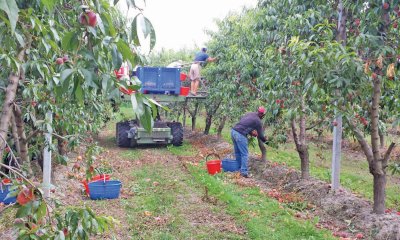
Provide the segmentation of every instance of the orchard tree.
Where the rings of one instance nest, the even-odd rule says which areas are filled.
[[[140,63],[140,57],[136,51],[139,30],[151,38],[151,47],[154,46],[155,34],[151,23],[145,18],[144,29],[138,29],[137,18],[132,21],[130,29],[126,27],[128,23],[121,15],[116,7],[112,6],[109,1],[85,1],[83,6],[82,1],[12,0],[2,0],[0,4],[1,14],[0,61],[1,72],[0,85],[2,89],[2,106],[0,129],[0,159],[3,159],[3,151],[8,144],[18,146],[17,156],[30,170],[28,158],[30,146],[39,143],[43,146],[42,133],[52,129],[59,140],[66,140],[66,136],[77,138],[77,134],[97,131],[104,120],[110,119],[110,104],[118,102],[120,94],[118,88],[124,82],[118,82],[113,71],[119,69],[123,61],[127,61],[131,67]],[[133,96],[137,103],[136,113],[143,121],[147,129],[151,128],[151,108],[155,108],[155,104],[138,93]],[[45,117],[46,112],[53,112],[54,122],[50,123]],[[13,132],[14,139],[7,136],[11,125],[17,129]],[[133,0],[128,0],[128,6],[136,6]],[[136,90],[141,86],[134,85],[129,87]]]

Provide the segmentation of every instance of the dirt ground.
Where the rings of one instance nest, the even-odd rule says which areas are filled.
[[[296,215],[296,217],[307,219],[318,217],[320,222],[315,226],[331,230],[333,234],[344,239],[355,239],[357,233],[363,233],[364,239],[385,240],[400,240],[400,216],[398,212],[388,212],[383,215],[378,215],[371,213],[372,209],[372,203],[354,194],[347,189],[341,188],[336,192],[332,191],[330,184],[316,179],[302,180],[299,172],[289,168],[287,166],[274,163],[272,158],[265,162],[261,162],[259,156],[251,156],[249,163],[251,172],[255,175],[254,178],[255,184],[268,191],[273,190],[281,195],[288,194],[295,194],[311,205],[307,210]],[[192,133],[188,137],[192,143],[204,150],[209,149],[213,149],[217,152],[228,153],[232,151],[231,146],[225,142],[219,140],[214,136],[207,136],[197,133]],[[352,149],[351,144],[346,142],[345,151],[351,154],[360,154]]]
[[[357,233],[363,233],[365,239],[388,240],[400,240],[400,216],[395,212],[390,212],[383,215],[376,215],[371,213],[372,207],[371,202],[364,199],[343,188],[336,192],[332,191],[328,183],[312,178],[306,181],[300,179],[300,173],[286,166],[275,163],[270,159],[266,162],[261,162],[258,156],[250,156],[250,172],[255,175],[249,179],[239,179],[237,183],[241,185],[258,186],[264,191],[268,193],[279,193],[279,196],[293,196],[307,203],[307,207],[295,216],[304,219],[320,218],[315,227],[331,230],[333,234],[344,239],[355,239]],[[198,155],[194,157],[184,156],[165,155],[166,151],[154,154],[150,149],[146,149],[138,161],[130,161],[124,158],[119,154],[122,150],[116,147],[112,138],[114,133],[110,131],[103,131],[97,138],[101,146],[107,149],[101,157],[105,159],[112,159],[114,172],[112,174],[126,184],[134,181],[129,169],[139,168],[144,164],[163,162],[166,167],[186,168],[185,163],[190,162],[194,163],[198,162],[210,153],[217,153],[222,156],[232,152],[232,146],[228,143],[211,136],[185,129],[185,138],[198,151]],[[58,166],[56,170],[55,183],[57,190],[55,194],[65,205],[82,206],[86,205],[92,207],[97,213],[115,217],[120,222],[113,231],[117,239],[130,239],[131,235],[129,227],[123,219],[127,218],[122,199],[126,199],[135,195],[130,190],[129,186],[123,186],[120,199],[110,200],[113,207],[109,209],[109,204],[105,205],[97,204],[87,198],[82,192],[82,186],[76,178],[67,174],[71,171],[71,166]],[[243,226],[237,225],[232,217],[223,213],[216,214],[212,211],[213,201],[204,201],[204,197],[188,189],[190,197],[184,196],[183,207],[189,209],[197,214],[187,214],[186,218],[194,225],[203,225],[216,228],[220,231],[233,233],[241,235],[246,239],[246,231]],[[0,233],[0,240],[12,239],[16,232],[10,229]],[[149,220],[149,228],[154,224],[162,224],[168,221],[168,216],[164,218],[159,217]],[[69,157],[73,158],[83,152],[78,152]],[[111,235],[106,235],[102,239],[110,239]]]

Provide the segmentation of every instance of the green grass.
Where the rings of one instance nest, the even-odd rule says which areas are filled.
[[[229,182],[224,174],[213,176],[208,175],[203,169],[194,166],[190,168],[193,175],[198,182],[208,187],[210,193],[224,203],[226,207],[226,211],[241,223],[245,225],[248,231],[249,239],[334,239],[329,231],[322,231],[315,228],[314,225],[318,220],[309,221],[297,220],[292,215],[291,210],[279,208],[278,202],[263,195],[258,187],[239,187]]]
[[[340,180],[342,186],[351,190],[354,192],[359,194],[372,201],[373,199],[373,176],[369,173],[368,164],[365,158],[359,159],[353,159],[352,156],[341,155],[341,173]],[[310,165],[310,174],[314,177],[329,182],[331,181],[331,168],[332,148],[326,145],[324,149],[320,148],[313,143],[309,143]],[[293,143],[290,143],[279,146],[278,150],[267,146],[267,159],[281,163],[285,162],[290,167],[300,170],[300,159]],[[400,189],[397,176],[391,176],[388,174],[386,193],[386,204],[388,208],[392,208],[400,210],[400,200],[399,202]],[[227,124],[222,133],[222,138],[231,144],[230,128]],[[196,122],[196,129],[203,130],[205,125],[205,118],[199,115]],[[260,152],[258,146],[255,148],[250,147],[250,152],[259,154]],[[210,133],[211,134],[216,132],[214,127],[212,127]],[[322,153],[323,159],[317,156],[317,153]],[[190,118],[188,118],[187,123],[190,127]],[[387,138],[388,142],[391,139]]]
[[[132,160],[137,160],[141,158],[142,156],[142,154],[140,150],[136,149],[128,149],[130,150],[126,150],[121,152],[121,156],[127,159]]]
[[[193,187],[193,182],[188,176],[179,169],[173,168],[166,168],[162,165],[149,165],[132,171],[132,175],[137,179],[136,184],[134,187],[135,197],[124,201],[127,217],[127,221],[130,227],[132,238],[137,239],[242,239],[242,236],[232,233],[225,233],[212,229],[207,228],[207,226],[201,224],[197,226],[193,224],[187,219],[188,215],[196,211],[197,204],[188,204],[188,200],[192,199],[192,195],[202,195],[198,188]]]
[[[184,141],[182,146],[178,146],[168,145],[167,147],[168,151],[174,155],[181,156],[194,156],[198,153],[197,152],[192,146],[192,145],[185,141]]]

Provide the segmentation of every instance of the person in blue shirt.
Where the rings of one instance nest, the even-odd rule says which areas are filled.
[[[216,58],[210,57],[207,53],[206,54],[207,50],[204,46],[200,52],[196,53],[194,60],[190,68],[189,75],[189,77],[191,81],[191,87],[190,94],[196,96],[201,76],[200,73],[202,64],[206,63],[207,62],[212,62],[216,60]]]
[[[240,120],[231,130],[231,136],[234,147],[235,157],[237,162],[239,163],[241,176],[247,178],[249,177],[248,170],[248,156],[249,158],[248,149],[248,140],[247,136],[250,135],[258,138],[267,145],[268,141],[264,135],[262,127],[262,120],[267,112],[264,107],[260,106],[256,112],[246,113]]]

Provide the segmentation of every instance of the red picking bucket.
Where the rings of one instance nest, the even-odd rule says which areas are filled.
[[[211,175],[213,175],[217,173],[221,172],[221,162],[220,157],[216,154],[208,154],[206,158],[206,164],[208,172]],[[207,159],[211,156],[215,156],[219,158],[217,159],[209,160]]]
[[[180,87],[180,95],[183,96],[187,96],[189,94],[190,88],[188,87]]]

